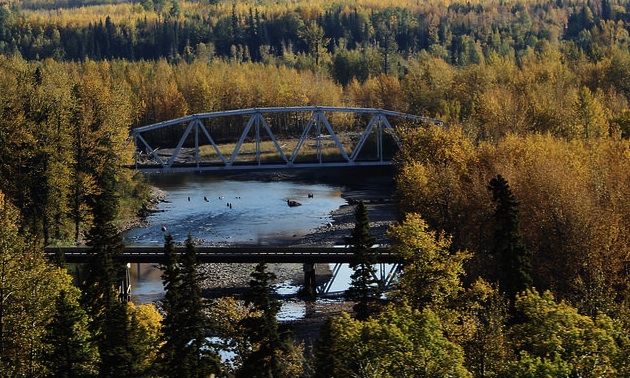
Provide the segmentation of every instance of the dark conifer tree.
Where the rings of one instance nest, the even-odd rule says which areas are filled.
[[[99,368],[99,377],[129,376],[132,363],[130,355],[127,351],[129,344],[127,337],[128,318],[126,302],[128,298],[123,286],[125,268],[116,258],[125,250],[120,230],[114,224],[117,214],[118,200],[115,176],[112,168],[106,168],[99,178],[101,192],[93,201],[94,224],[88,235],[92,256],[87,268],[87,276],[84,283],[83,298],[84,307],[92,319],[91,330],[97,344],[101,358],[101,364]]]
[[[374,265],[377,261],[377,256],[372,247],[375,243],[376,239],[370,234],[369,219],[367,209],[363,202],[359,202],[355,210],[355,226],[348,241],[354,253],[354,261],[348,265],[355,271],[351,276],[350,288],[346,291],[346,297],[350,300],[357,301],[354,308],[357,319],[364,320],[368,318],[375,310],[375,304],[380,295],[379,282],[376,278],[376,272]]]
[[[56,312],[47,328],[48,332],[45,340],[49,347],[46,351],[45,361],[47,362],[51,376],[63,378],[96,377],[98,370],[98,350],[92,342],[92,337],[88,327],[88,316],[76,300],[69,296],[67,292],[62,291],[56,301],[55,308]]]
[[[137,361],[133,352],[135,348],[134,341],[131,336],[128,306],[127,301],[120,301],[116,299],[112,299],[108,306],[105,308],[103,326],[101,333],[98,338],[99,342],[99,349],[101,360],[101,365],[99,371],[99,377],[113,377],[111,378],[135,377],[134,373],[139,370],[137,366],[140,361]]]
[[[241,324],[253,348],[252,352],[246,356],[240,369],[237,373],[237,377],[281,377],[285,376],[282,360],[282,356],[293,352],[293,339],[290,331],[284,327],[279,327],[277,320],[277,315],[281,307],[279,300],[275,298],[272,283],[276,278],[275,274],[267,271],[267,265],[263,261],[256,266],[255,271],[251,274],[250,289],[246,296],[246,305],[252,305],[252,312],[261,314],[260,316],[252,315],[244,319]]]
[[[178,340],[180,326],[178,312],[181,307],[180,289],[181,284],[180,269],[178,263],[178,257],[175,251],[175,246],[171,234],[165,235],[164,254],[164,263],[159,266],[162,271],[162,278],[165,291],[165,296],[163,300],[163,308],[166,313],[163,323],[164,335],[166,342],[161,348],[162,364],[165,375],[171,370],[175,375],[178,364],[176,359],[178,351],[177,349],[179,344],[184,344],[184,342]]]
[[[186,250],[180,261],[175,253],[173,241],[171,235],[165,235],[165,263],[162,267],[164,287],[167,291],[164,301],[164,308],[167,314],[164,320],[164,333],[166,342],[162,348],[164,375],[170,377],[204,377],[220,373],[220,360],[208,338],[207,331],[209,325],[207,316],[205,312],[205,302],[202,296],[201,286],[202,276],[199,272],[196,257],[196,250],[190,235],[186,242]]]
[[[500,174],[496,177],[491,180],[488,188],[493,194],[492,200],[497,203],[494,216],[495,224],[494,252],[497,260],[498,277],[500,290],[507,294],[510,299],[514,299],[516,294],[532,286],[531,270],[531,254],[523,243],[523,239],[519,227],[519,204],[512,192],[507,182]]]

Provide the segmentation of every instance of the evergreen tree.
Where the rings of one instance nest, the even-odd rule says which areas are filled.
[[[519,226],[519,204],[512,192],[507,182],[500,174],[496,177],[492,179],[488,188],[493,194],[492,202],[497,202],[495,213],[495,254],[497,261],[499,284],[500,289],[507,294],[510,299],[514,298],[516,294],[532,286],[531,269],[531,255],[523,242]]]
[[[88,270],[83,292],[83,304],[92,319],[91,330],[97,344],[101,358],[101,364],[99,370],[99,377],[122,377],[131,375],[133,360],[129,349],[131,345],[128,339],[128,317],[126,303],[121,303],[129,300],[121,283],[124,279],[125,268],[116,258],[122,254],[124,247],[121,232],[114,224],[116,218],[118,206],[118,200],[115,174],[111,167],[106,169],[99,178],[100,193],[93,201],[94,224],[89,234],[88,244],[92,250],[91,260],[88,264]]]
[[[45,356],[51,376],[63,378],[84,377],[94,377],[98,372],[98,350],[91,340],[92,336],[88,328],[88,316],[80,306],[76,298],[65,291],[61,291],[56,301],[56,312],[48,326],[48,334],[45,340],[49,347],[46,352]]]
[[[115,177],[111,169],[107,169],[103,174],[100,181],[101,193],[93,199],[93,206],[94,220],[93,225],[88,235],[88,244],[91,248],[91,259],[88,265],[88,269],[84,292],[84,301],[88,308],[88,314],[98,323],[104,310],[114,297],[124,294],[116,290],[124,273],[124,266],[116,258],[121,255],[124,250],[122,235],[118,228],[114,225],[118,208],[118,199],[116,194]]]
[[[136,346],[135,341],[131,338],[130,321],[130,317],[127,302],[120,301],[112,297],[111,301],[107,306],[104,312],[103,325],[100,335],[97,339],[99,342],[99,350],[101,357],[101,365],[99,371],[99,377],[134,377],[134,373],[138,370],[137,366],[140,362],[135,359],[134,350]]]
[[[354,261],[348,265],[355,271],[351,276],[351,281],[350,286],[346,293],[348,299],[357,301],[354,307],[357,319],[364,320],[368,318],[374,311],[374,305],[380,296],[379,282],[376,278],[376,271],[373,264],[375,264],[377,256],[372,247],[376,240],[370,233],[368,212],[366,207],[361,200],[355,210],[355,226],[349,239],[350,244],[354,254]]]
[[[207,336],[207,330],[209,326],[209,320],[205,311],[206,303],[202,296],[201,283],[204,276],[199,272],[196,255],[196,251],[190,234],[186,241],[186,250],[182,258],[181,271],[181,294],[184,318],[184,326],[183,333],[188,335],[188,342],[185,359],[189,377],[206,377],[213,373],[218,374],[220,370],[220,360]]]
[[[287,366],[284,362],[294,351],[292,335],[288,329],[279,327],[276,317],[281,307],[279,300],[273,296],[272,282],[276,279],[275,273],[267,272],[267,265],[263,261],[256,266],[255,271],[251,274],[250,289],[246,296],[246,305],[252,305],[251,315],[242,321],[241,325],[252,346],[252,352],[244,358],[243,364],[237,373],[237,377],[281,377],[290,376],[287,370]]]
[[[166,342],[162,349],[164,374],[169,377],[205,377],[213,373],[218,374],[220,370],[220,360],[206,334],[209,326],[209,320],[205,310],[205,304],[201,290],[202,275],[199,273],[196,258],[196,250],[190,235],[186,241],[186,251],[179,262],[174,249],[174,245],[171,235],[166,235],[165,240],[165,263],[161,268],[163,272],[163,280],[167,293],[164,300],[164,308],[167,313],[164,322],[164,334]]]
[[[314,368],[315,372],[314,377],[321,378],[325,378],[337,376],[351,376],[351,371],[344,366],[347,362],[336,353],[339,347],[340,341],[336,333],[335,324],[336,318],[330,315],[325,321],[321,328],[318,340],[314,350]]]
[[[165,239],[164,248],[165,262],[161,265],[163,285],[165,289],[165,296],[163,302],[163,308],[166,313],[163,323],[164,335],[166,342],[162,347],[161,353],[162,359],[162,366],[166,375],[171,371],[175,374],[179,365],[177,362],[178,345],[183,343],[178,340],[179,336],[179,319],[178,312],[181,308],[181,293],[179,289],[181,285],[180,271],[178,263],[178,257],[175,251],[174,243],[171,234],[166,234]]]

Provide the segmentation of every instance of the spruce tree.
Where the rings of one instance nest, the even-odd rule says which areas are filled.
[[[162,267],[164,285],[167,290],[164,301],[164,308],[167,313],[164,322],[164,334],[166,342],[162,349],[164,374],[169,377],[206,377],[213,373],[220,374],[220,359],[208,339],[207,330],[209,326],[209,321],[205,309],[205,301],[202,296],[201,286],[202,276],[199,272],[196,257],[196,250],[190,235],[186,241],[186,250],[180,260],[175,252],[171,235],[165,235],[165,263]]]
[[[346,292],[346,299],[357,301],[354,307],[356,319],[365,320],[374,312],[376,302],[380,295],[379,282],[376,278],[376,272],[374,265],[377,261],[377,256],[372,247],[376,240],[370,233],[369,219],[367,209],[362,200],[357,206],[355,210],[355,226],[349,239],[349,243],[352,249],[354,256],[354,261],[349,264],[350,268],[354,270],[351,279],[350,287]]]
[[[92,337],[88,327],[88,317],[75,298],[66,291],[61,291],[56,301],[55,314],[47,327],[48,333],[44,341],[50,347],[46,349],[45,358],[51,376],[63,378],[95,377],[98,372],[98,350],[92,342]]]
[[[275,298],[272,283],[276,278],[275,274],[268,272],[266,263],[262,262],[256,266],[255,271],[251,273],[250,289],[245,298],[246,304],[252,306],[252,315],[244,319],[241,325],[253,348],[252,352],[244,358],[243,364],[237,372],[237,377],[246,377],[250,378],[261,377],[282,377],[287,376],[283,362],[283,357],[291,354],[294,350],[292,334],[284,327],[280,327],[277,321],[277,315],[281,307],[279,300]]]
[[[124,250],[124,246],[121,231],[114,225],[118,212],[118,198],[115,174],[110,168],[106,168],[99,178],[100,194],[93,199],[92,205],[94,218],[93,225],[88,235],[88,244],[91,248],[91,256],[87,269],[87,277],[84,283],[83,294],[83,305],[92,320],[91,331],[95,338],[101,358],[101,364],[99,370],[99,377],[123,377],[131,375],[131,355],[128,350],[129,344],[127,337],[128,318],[126,302],[128,299],[121,284],[124,279],[125,267],[117,258]]]
[[[506,293],[510,299],[514,299],[516,294],[532,286],[531,269],[531,254],[524,244],[519,225],[519,204],[512,192],[507,181],[500,174],[491,180],[488,188],[493,194],[492,200],[497,203],[494,215],[495,220],[494,251],[497,261],[499,284],[500,290]]]
[[[178,348],[185,343],[178,340],[180,334],[179,329],[180,329],[178,312],[182,309],[180,297],[181,293],[179,289],[181,285],[180,269],[178,263],[178,257],[176,253],[172,235],[165,235],[164,252],[164,263],[159,266],[162,271],[163,285],[165,289],[165,296],[163,300],[163,309],[167,313],[163,321],[164,337],[166,341],[162,347],[161,351],[163,372],[167,376],[170,371],[176,374],[178,365],[177,360]]]

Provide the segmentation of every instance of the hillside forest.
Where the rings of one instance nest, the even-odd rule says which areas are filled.
[[[356,1],[288,0],[250,2],[154,0],[134,2],[87,0],[11,0],[0,3],[0,377],[197,377],[213,375],[235,377],[625,377],[630,375],[630,4],[625,0]],[[286,326],[274,320],[280,305],[272,294],[273,275],[261,263],[252,274],[251,293],[245,300],[202,298],[193,242],[179,258],[172,253],[172,240],[165,239],[166,262],[162,266],[167,295],[161,306],[129,304],[116,289],[120,270],[114,258],[122,249],[121,231],[151,200],[150,187],[128,167],[133,162],[134,146],[128,139],[130,129],[195,113],[244,108],[309,105],[381,108],[440,119],[443,125],[398,124],[403,147],[396,157],[396,200],[399,222],[389,230],[393,248],[406,263],[395,291],[379,302],[370,289],[357,298],[356,312],[328,318],[317,345],[296,344]],[[44,246],[86,244],[94,251],[86,276],[76,280],[68,271],[61,255],[52,260],[44,255]],[[370,270],[366,216],[358,210],[354,249],[364,260],[357,268],[356,285],[366,284],[357,272]],[[231,363],[221,363],[216,350],[224,348],[234,353]]]

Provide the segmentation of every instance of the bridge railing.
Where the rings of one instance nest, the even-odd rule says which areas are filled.
[[[211,247],[197,246],[196,250],[198,263],[258,263],[262,261],[269,263],[346,263],[353,262],[355,258],[350,248],[321,247],[270,247],[248,246]],[[126,246],[123,253],[115,257],[120,261],[126,263],[163,263],[165,260],[164,247]],[[89,261],[92,255],[90,247],[48,247],[45,252],[52,256],[61,252],[68,263],[80,263]],[[376,248],[379,263],[400,263],[400,258],[385,247]],[[185,253],[185,247],[176,247],[175,252],[181,254]]]

